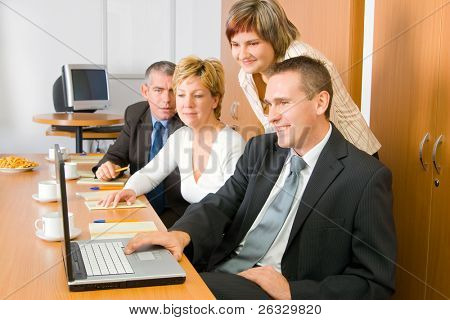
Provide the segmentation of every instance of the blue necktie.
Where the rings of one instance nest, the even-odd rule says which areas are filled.
[[[150,202],[157,214],[161,214],[163,212],[165,204],[164,201],[164,183],[162,182],[157,186],[153,190],[146,194],[147,198]],[[157,121],[154,126],[153,130],[154,134],[154,139],[150,149],[149,158],[149,162],[154,158],[163,146],[163,141],[164,127],[161,122]]]
[[[306,167],[306,163],[300,156],[293,156],[291,159],[291,168],[290,173],[286,179],[282,188],[276,196],[257,226],[253,230],[249,232],[246,240],[239,254],[218,266],[215,271],[235,274],[253,267],[256,264],[264,257],[272,245],[283,225],[291,209],[299,184],[300,171]]]

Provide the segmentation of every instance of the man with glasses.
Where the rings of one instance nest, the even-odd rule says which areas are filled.
[[[277,131],[251,139],[238,163],[234,174],[216,194],[210,194],[199,203],[189,207],[181,219],[167,232],[147,233],[139,234],[128,243],[125,252],[131,253],[143,245],[158,244],[168,248],[179,260],[183,251],[191,255],[193,263],[210,289],[218,299],[387,299],[394,291],[396,240],[392,211],[391,173],[382,163],[349,143],[329,120],[329,108],[333,95],[331,76],[322,62],[305,56],[300,56],[272,65],[264,98],[269,107],[269,120]]]

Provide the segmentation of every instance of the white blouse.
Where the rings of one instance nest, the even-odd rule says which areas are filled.
[[[192,154],[193,132],[191,128],[187,127],[182,127],[170,135],[166,143],[157,155],[143,168],[132,175],[124,187],[124,189],[130,189],[136,192],[137,195],[145,194],[152,190],[168,176],[173,171],[178,167],[180,172],[181,184],[181,193],[184,199],[191,203],[196,203],[203,199],[207,194],[216,192],[227,180],[234,172],[236,164],[244,150],[245,142],[239,134],[229,127],[225,126],[218,134],[212,146],[206,167],[196,183],[193,172]]]

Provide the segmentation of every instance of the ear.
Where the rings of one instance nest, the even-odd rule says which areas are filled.
[[[213,110],[214,109],[216,109],[218,105],[219,99],[219,97],[217,96],[213,96],[214,104]]]
[[[147,85],[144,83],[145,84],[141,84],[140,91],[141,91],[141,95],[147,100],[148,100],[148,93],[149,89]]]
[[[318,93],[316,97],[317,101],[317,110],[316,108],[317,115],[321,115],[325,114],[326,111],[329,106],[330,95],[329,94],[327,91],[320,91],[322,92]]]

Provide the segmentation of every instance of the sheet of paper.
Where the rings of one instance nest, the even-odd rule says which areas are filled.
[[[79,163],[83,163],[96,164],[102,159],[103,155],[104,154],[101,154],[97,155],[70,155],[69,158],[71,162]]]
[[[83,198],[85,200],[90,201],[97,200],[101,200],[105,198],[108,194],[113,193],[118,191],[116,190],[103,190],[105,191],[101,191],[83,192],[77,192],[76,195]]]
[[[79,174],[81,178],[95,178],[95,176],[93,172],[88,170],[84,171],[86,170],[78,170],[78,174]]]
[[[78,155],[72,154],[69,156],[71,160],[84,160],[82,159],[90,160],[95,160],[93,159],[101,160],[99,159],[103,158],[104,154],[96,154],[82,155]]]
[[[77,182],[77,184],[99,185],[119,186],[123,186],[126,184],[125,183],[128,179],[127,177],[123,177],[115,180],[109,181],[102,181],[97,179],[91,178],[80,178]]]
[[[129,222],[107,223],[90,223],[89,227],[91,238],[96,240],[105,239],[132,238],[138,233],[142,232],[146,232],[157,231],[156,225],[151,221],[146,221],[144,222]]]
[[[116,208],[109,207],[105,207],[98,205],[98,201],[97,200],[93,201],[85,201],[85,203],[89,210],[108,210],[115,209],[113,210],[119,209],[140,208],[146,208],[147,206],[145,203],[138,199],[133,203],[134,204],[129,205],[125,202],[119,202],[119,203]]]

